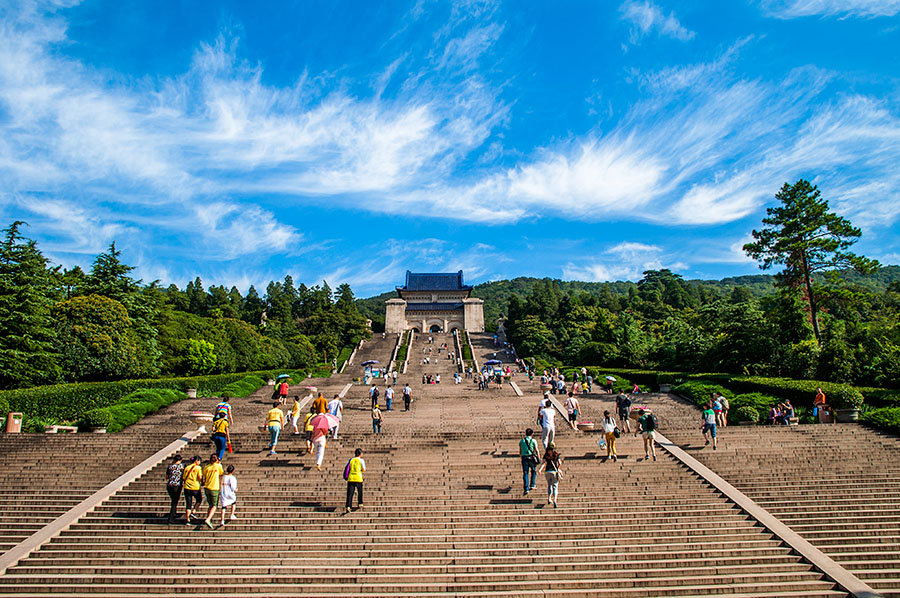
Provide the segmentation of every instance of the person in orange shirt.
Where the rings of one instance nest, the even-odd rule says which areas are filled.
[[[814,400],[814,408],[817,410],[819,423],[823,423],[823,415],[831,413],[832,418],[832,423],[836,422],[834,415],[832,410],[826,401],[826,396],[821,388],[817,388],[817,393]]]
[[[312,407],[313,407],[312,411],[317,414],[328,413],[328,403],[321,392],[319,392],[318,397],[314,401]]]

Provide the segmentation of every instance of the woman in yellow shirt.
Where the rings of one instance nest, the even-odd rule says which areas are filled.
[[[188,466],[183,470],[184,491],[186,507],[186,525],[190,525],[193,510],[199,510],[202,500],[201,484],[202,470],[199,456],[194,456]],[[193,507],[196,503],[196,509]]]
[[[204,492],[208,505],[208,510],[204,524],[212,530],[213,526],[211,520],[218,506],[220,489],[221,485],[220,478],[224,475],[224,471],[216,455],[211,455],[209,462],[202,470],[202,477]]]
[[[276,400],[273,404],[273,408],[267,413],[266,420],[266,425],[270,434],[269,456],[277,454],[275,450],[277,443],[279,434],[284,423],[284,414],[279,407],[280,403]]]

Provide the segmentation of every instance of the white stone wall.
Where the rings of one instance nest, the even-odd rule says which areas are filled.
[[[388,333],[397,333],[405,331],[408,328],[406,314],[406,301],[395,298],[386,301],[385,330]]]
[[[464,305],[464,322],[466,331],[479,333],[485,330],[483,307],[484,300],[477,298],[468,298],[463,301]]]

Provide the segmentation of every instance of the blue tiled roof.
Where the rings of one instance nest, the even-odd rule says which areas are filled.
[[[463,284],[463,272],[461,270],[456,273],[414,273],[410,271],[406,271],[406,285],[401,289],[411,291],[437,291],[468,290],[472,288]]]
[[[406,311],[436,311],[459,310],[463,309],[463,303],[408,303],[406,307]]]

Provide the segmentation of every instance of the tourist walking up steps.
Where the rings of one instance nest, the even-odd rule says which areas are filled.
[[[221,505],[221,525],[226,525],[226,512],[230,506],[230,515],[229,520],[237,520],[235,513],[237,484],[236,476],[234,474],[235,469],[234,465],[228,465],[226,469],[226,475],[222,478],[220,495]]]
[[[577,421],[579,410],[579,402],[576,397],[576,393],[573,390],[568,393],[568,397],[565,404],[567,410],[569,423],[573,429],[577,429]]]
[[[656,417],[651,413],[647,413],[644,409],[640,409],[637,428],[634,434],[635,438],[640,431],[642,435],[645,453],[645,460],[649,460],[652,451],[653,460],[656,461],[655,438],[655,432],[657,425]]]
[[[347,513],[351,512],[353,497],[354,493],[357,493],[358,508],[362,509],[364,504],[363,499],[363,475],[366,471],[366,467],[365,462],[362,457],[362,449],[356,448],[354,457],[350,459],[345,468],[344,477],[347,482],[347,487],[345,507]]]
[[[385,390],[384,394],[386,403],[386,410],[391,412],[392,408],[392,402],[394,394],[394,391],[390,383]]]
[[[338,439],[339,428],[342,420],[343,406],[340,394],[335,394],[333,399],[328,404],[328,412],[336,418],[337,418],[338,422],[331,430],[333,439]]]
[[[229,422],[227,417],[219,411],[219,417],[212,422],[212,439],[216,448],[216,454],[219,460],[223,458],[227,447],[230,443]]]
[[[301,408],[301,401],[299,396],[295,396],[290,412],[289,423],[293,429],[293,435],[297,435],[300,434],[299,423]],[[285,425],[285,434],[287,429]]]
[[[177,508],[183,488],[184,483],[183,478],[184,466],[182,462],[182,455],[176,454],[173,458],[171,464],[167,467],[166,474],[166,487],[170,500],[170,509],[168,519],[169,524],[174,523],[177,517]]]
[[[712,440],[713,450],[717,450],[717,424],[716,422],[718,415],[714,408],[714,401],[711,400],[706,408],[702,413],[701,417],[702,421],[701,430],[705,440],[706,445],[710,445],[710,436]]]
[[[556,509],[558,498],[558,486],[561,473],[560,464],[561,466],[561,457],[555,448],[555,443],[551,442],[544,453],[542,462],[538,473],[544,472],[548,487],[548,504],[552,504]]]
[[[185,467],[183,472],[184,492],[186,508],[186,525],[191,525],[192,514],[195,510],[199,510],[202,503],[201,480],[202,482],[202,468],[200,464],[201,459],[198,455],[191,458],[191,463]]]
[[[211,455],[209,462],[202,471],[204,494],[208,504],[208,512],[204,522],[206,526],[212,529],[213,527],[211,520],[219,503],[219,497],[221,485],[221,478],[225,473],[216,455]]]
[[[327,431],[317,427],[313,432],[312,442],[315,456],[316,467],[317,471],[321,471],[321,467],[324,457],[325,451],[327,444]]]
[[[411,395],[411,389],[408,383],[403,387],[403,392],[404,410],[409,411],[412,398]]]
[[[222,417],[223,413],[228,420],[230,425],[234,424],[232,413],[232,409],[228,398],[223,398],[220,403],[217,404],[214,410],[214,418]]]
[[[284,414],[279,407],[280,403],[277,401],[273,403],[273,408],[267,413],[266,420],[266,426],[270,434],[269,455],[277,455],[276,447],[281,429],[284,423]]]
[[[523,485],[524,495],[526,495],[535,488],[536,474],[536,469],[541,460],[536,441],[533,436],[534,430],[528,427],[525,431],[525,436],[519,442],[519,446],[523,476]]]
[[[629,414],[632,403],[631,399],[626,395],[622,393],[622,389],[619,389],[619,393],[616,398],[616,402],[617,412],[619,419],[623,424],[626,433],[630,433],[631,431]]]
[[[371,412],[373,429],[373,434],[380,434],[382,430],[383,415],[377,403],[373,407]]]
[[[314,401],[312,405],[312,411],[317,414],[327,413],[328,409],[328,401],[324,397],[322,392],[319,392],[317,397]]]
[[[371,403],[373,407],[378,404],[379,392],[377,385],[373,384],[369,392]]]
[[[542,443],[546,451],[549,445],[555,441],[555,410],[550,399],[548,399],[540,412],[539,420],[542,427]]]
[[[617,455],[615,446],[617,428],[615,420],[610,414],[608,410],[604,412],[604,416],[601,425],[605,437],[607,453],[607,459],[612,459],[613,461],[617,461]]]

